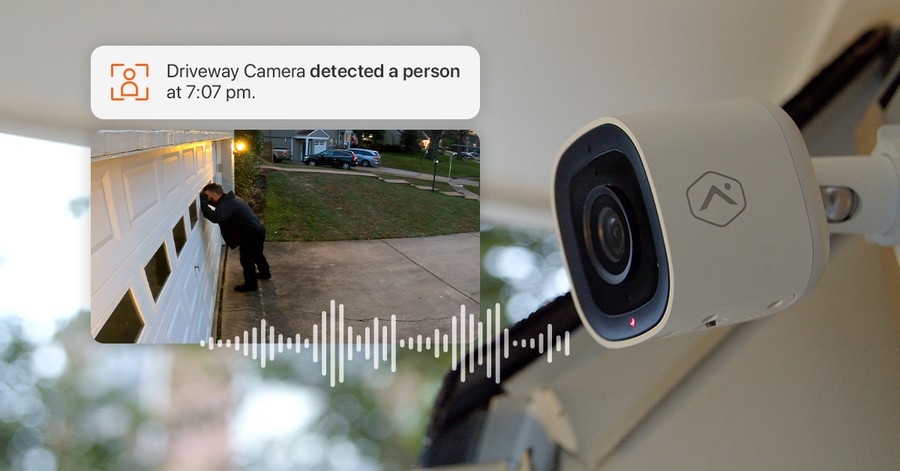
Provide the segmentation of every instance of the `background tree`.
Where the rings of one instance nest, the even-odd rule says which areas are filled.
[[[370,147],[373,146],[378,146],[384,144],[384,130],[365,130],[359,132],[360,138],[362,143]]]
[[[237,130],[234,134],[234,143],[245,142],[246,148],[242,151],[234,150],[234,164],[235,194],[244,199],[253,207],[261,203],[262,195],[259,187],[260,173],[260,162],[259,157],[264,149],[265,139],[262,131],[256,130]]]
[[[477,133],[471,130],[446,130],[443,135],[445,144],[448,148],[455,144],[463,146],[453,150],[460,151],[468,151],[472,150],[468,146],[472,143],[477,147],[478,140]]]
[[[441,140],[445,131],[441,130],[430,130],[425,132],[430,137],[429,145],[427,151],[426,158],[433,161],[438,159]]]
[[[419,131],[413,130],[403,130],[401,137],[401,144],[406,151],[407,152],[418,152],[421,148],[421,142],[419,138]]]
[[[249,153],[257,157],[261,156],[263,152],[265,143],[265,138],[263,132],[260,130],[234,130],[234,142],[242,141],[247,144],[247,148],[245,152]]]

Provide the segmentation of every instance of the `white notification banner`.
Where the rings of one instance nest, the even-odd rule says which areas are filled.
[[[472,119],[480,109],[480,55],[471,46],[100,46],[91,55],[91,106],[93,114],[101,119],[456,119]]]

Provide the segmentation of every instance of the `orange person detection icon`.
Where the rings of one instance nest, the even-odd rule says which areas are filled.
[[[110,87],[110,95],[112,101],[122,101],[129,99],[136,101],[147,101],[149,98],[149,87],[144,87],[142,93],[141,88],[138,84],[139,76],[142,72],[142,78],[149,78],[149,64],[145,63],[138,63],[126,67],[125,63],[112,63],[110,70],[110,77],[116,79],[122,79],[121,83],[117,82],[115,86]]]

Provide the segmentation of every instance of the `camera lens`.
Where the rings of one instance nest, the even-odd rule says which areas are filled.
[[[631,268],[634,256],[635,248],[626,200],[620,196],[621,192],[608,184],[591,190],[585,205],[584,224],[584,234],[592,264],[600,276],[610,284],[619,284],[626,278]]]
[[[599,220],[597,229],[598,233],[598,237],[603,255],[613,262],[619,262],[625,254],[625,250],[627,245],[626,235],[626,229],[623,224],[623,218],[617,211],[608,206],[601,209],[599,215]]]

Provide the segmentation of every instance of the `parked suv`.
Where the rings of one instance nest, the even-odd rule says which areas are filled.
[[[352,151],[346,150],[330,149],[324,151],[309,158],[307,162],[309,166],[324,165],[328,165],[345,169],[357,166],[358,162],[357,156]]]
[[[381,163],[381,157],[378,151],[366,149],[355,148],[351,148],[346,150],[354,152],[357,156],[359,165],[366,167],[378,167]]]

